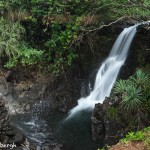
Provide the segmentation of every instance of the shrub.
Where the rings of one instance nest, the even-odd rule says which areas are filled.
[[[115,84],[113,91],[114,89],[114,93],[122,93],[120,94],[124,93],[125,89],[126,91],[126,81],[124,80],[118,80]]]
[[[142,121],[144,120],[146,121],[143,121],[148,123],[150,110],[149,107],[150,109],[150,90],[149,83],[150,81],[149,74],[144,73],[142,70],[138,69],[133,76],[132,76],[127,80],[121,80],[117,81],[114,87],[114,92],[122,95],[122,98],[120,103],[122,107],[121,107],[123,114],[127,116],[126,118],[131,118],[126,120],[130,126],[130,122],[134,121],[134,123],[131,123],[135,125],[135,122],[137,125],[138,123],[137,128],[141,128],[143,125],[142,126]]]
[[[8,59],[6,60],[9,60],[5,62],[5,67],[10,68],[14,67],[18,64],[20,64],[24,66],[27,65],[35,64],[36,63],[42,59],[43,52],[36,49],[31,48],[28,44],[23,41],[24,33],[25,33],[25,29],[21,26],[19,22],[15,22],[7,21],[2,18],[0,20],[0,56],[3,57],[7,57]]]
[[[128,111],[134,111],[136,110],[141,106],[143,98],[144,98],[142,95],[141,90],[135,86],[133,85],[135,84],[130,84],[132,85],[128,85],[126,88],[125,92],[123,96],[122,102],[121,102],[125,110],[126,109]]]
[[[124,143],[127,143],[131,141],[143,141],[145,146],[148,148],[150,147],[150,139],[149,141],[150,137],[150,127],[146,127],[148,128],[143,128],[145,129],[140,131],[134,132],[132,131],[128,133],[125,137],[126,138],[121,139],[120,141]]]

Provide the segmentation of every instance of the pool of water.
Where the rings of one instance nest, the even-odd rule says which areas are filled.
[[[66,120],[67,116],[67,114],[61,113],[56,112],[47,116],[39,121],[35,121],[31,118],[31,114],[16,115],[11,117],[11,120],[12,124],[22,130],[23,132],[29,140],[29,141],[38,144],[36,145],[41,145],[46,143],[50,143],[56,141],[59,143],[63,144],[62,150],[96,150],[101,147],[103,146],[102,140],[101,142],[100,140],[98,144],[93,142],[91,132],[91,127],[90,122],[91,112],[89,111],[80,111],[72,118]]]

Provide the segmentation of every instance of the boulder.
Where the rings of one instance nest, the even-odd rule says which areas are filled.
[[[118,123],[117,119],[109,118],[107,114],[107,110],[108,110],[110,106],[114,106],[118,105],[121,97],[120,95],[116,95],[118,96],[113,96],[110,98],[106,97],[103,103],[104,104],[97,103],[99,104],[95,104],[95,107],[92,113],[91,121],[92,139],[96,142],[103,141],[103,143],[107,145],[111,145],[117,143],[120,136],[121,132],[120,132],[123,127],[122,123]]]

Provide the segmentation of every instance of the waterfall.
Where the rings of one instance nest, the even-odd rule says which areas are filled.
[[[84,98],[80,98],[78,101],[78,105],[72,109],[70,110],[68,118],[72,117],[73,116],[78,112],[82,110],[89,109],[93,109],[96,103],[101,103],[104,101],[105,97],[109,97],[111,92],[111,90],[115,82],[118,75],[119,71],[121,67],[124,63],[126,59],[131,43],[135,35],[137,25],[126,28],[120,33],[120,34],[115,42],[113,47],[109,55],[106,59],[102,64],[97,74],[94,86],[93,91],[91,91],[90,95]]]

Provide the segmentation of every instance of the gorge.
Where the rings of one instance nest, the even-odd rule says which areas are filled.
[[[90,91],[89,96],[85,96],[78,100],[78,105],[69,111],[69,116],[66,114],[60,114],[56,112],[51,112],[52,107],[51,96],[48,100],[43,98],[34,102],[30,110],[30,113],[26,113],[22,115],[16,115],[12,116],[11,121],[12,119],[12,124],[22,130],[22,131],[29,141],[34,145],[31,149],[35,149],[35,145],[37,150],[39,150],[43,147],[49,144],[53,146],[46,148],[51,149],[77,150],[81,149],[82,150],[86,149],[87,150],[96,149],[103,146],[103,141],[99,142],[99,144],[94,143],[91,138],[90,124],[91,120],[90,119],[92,110],[95,106],[95,104],[99,103],[103,103],[105,97],[109,97],[113,86],[116,80],[119,73],[120,68],[124,63],[128,54],[128,50],[136,32],[138,25],[134,25],[123,30],[117,39],[108,57],[103,62],[101,66],[97,72],[95,83],[92,90]],[[30,87],[29,89],[23,91],[24,93],[30,91]],[[39,87],[35,90],[40,91]],[[31,96],[34,97],[34,95]]]
[[[23,131],[25,130],[24,134],[33,142],[37,143],[39,149],[43,144],[48,143],[52,140],[53,142],[54,135],[48,130],[46,126],[48,126],[50,130],[53,128],[54,132],[59,132],[57,136],[62,136],[67,143],[71,143],[63,149],[68,150],[73,149],[73,150],[86,148],[87,149],[95,148],[104,145],[102,140],[100,145],[94,144],[91,140],[86,137],[87,136],[90,136],[88,123],[90,123],[89,119],[91,115],[91,112],[94,107],[96,103],[103,103],[105,97],[109,97],[113,86],[116,80],[119,73],[120,68],[124,63],[128,54],[129,49],[136,32],[138,25],[135,25],[124,29],[118,37],[108,57],[104,61],[98,71],[93,89],[90,94],[86,97],[78,100],[78,105],[74,108],[69,111],[69,116],[65,116],[53,114],[55,116],[61,119],[55,122],[53,117],[51,115],[46,117],[49,120],[47,124],[42,118],[41,114],[47,112],[45,108],[48,107],[49,110],[48,104],[41,101],[37,106],[37,114],[34,114],[35,107],[31,110],[33,115],[30,120],[27,114],[27,120],[21,119],[23,121],[17,121],[18,117],[14,120],[15,125],[19,127]],[[78,136],[76,129],[78,127],[79,132],[86,134],[85,138],[80,133]],[[91,146],[85,144],[88,142]],[[88,127],[83,128],[83,125]],[[63,117],[65,121],[62,120]],[[54,123],[56,125],[51,125]],[[58,137],[54,138],[59,139]],[[84,116],[87,115],[87,117]],[[83,137],[84,141],[83,143]]]

